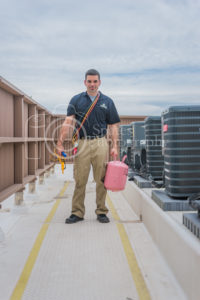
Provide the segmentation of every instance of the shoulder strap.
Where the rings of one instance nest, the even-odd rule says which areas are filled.
[[[89,107],[79,127],[78,127],[73,135],[72,140],[74,143],[78,138],[78,134],[83,125],[89,116],[96,104],[100,96],[100,95],[99,91],[96,97]]]

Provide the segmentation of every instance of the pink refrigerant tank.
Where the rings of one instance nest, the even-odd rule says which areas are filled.
[[[124,190],[127,179],[128,171],[128,167],[124,162],[127,156],[125,155],[122,160],[122,162],[117,160],[109,162],[107,165],[107,168],[104,183],[105,188],[114,192],[115,191],[119,191]]]

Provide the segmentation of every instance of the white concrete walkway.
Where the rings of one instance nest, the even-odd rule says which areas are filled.
[[[109,193],[108,202],[110,209],[109,215],[111,222],[107,224],[101,224],[96,220],[95,209],[95,185],[91,174],[87,188],[85,221],[74,224],[64,224],[65,218],[71,214],[71,201],[74,185],[72,174],[72,165],[68,165],[63,176],[58,165],[55,174],[45,179],[45,184],[41,186],[37,185],[37,191],[35,195],[31,195],[26,190],[24,195],[25,201],[25,207],[13,207],[13,196],[3,203],[3,208],[0,214],[0,226],[5,237],[4,241],[0,243],[0,300],[67,300],[131,300],[144,299],[167,300],[182,300],[186,299],[179,285],[162,257],[143,224],[138,218],[124,197],[122,193]]]

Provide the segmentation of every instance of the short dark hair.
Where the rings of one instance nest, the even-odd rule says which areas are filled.
[[[85,81],[88,75],[97,75],[100,81],[100,74],[97,70],[93,69],[89,69],[85,74]]]

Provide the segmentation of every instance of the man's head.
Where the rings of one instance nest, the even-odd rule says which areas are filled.
[[[101,83],[100,77],[100,73],[97,70],[93,69],[89,69],[85,74],[85,78],[84,83],[87,88],[87,93],[92,96],[96,96],[99,87]]]
[[[87,76],[90,75],[97,75],[99,80],[100,80],[100,74],[97,70],[93,69],[89,69],[85,74],[85,80],[87,80]]]

